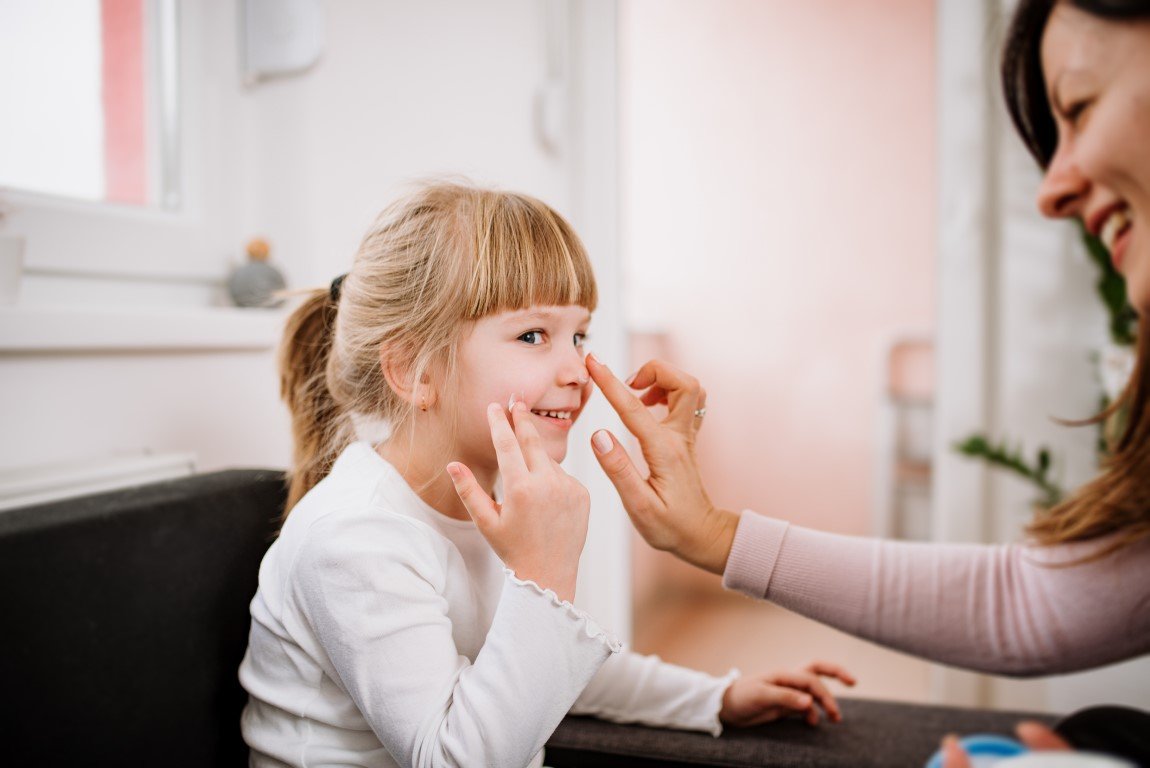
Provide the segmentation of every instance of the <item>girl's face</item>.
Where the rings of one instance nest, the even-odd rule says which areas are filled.
[[[1041,55],[1048,96],[1058,129],[1058,145],[1039,191],[1039,208],[1047,217],[1079,217],[1091,232],[1101,237],[1109,249],[1116,268],[1125,276],[1130,302],[1141,314],[1150,311],[1150,20],[1120,21],[1102,20],[1061,1],[1052,11],[1042,42]]]
[[[458,356],[457,385],[446,408],[454,408],[458,427],[456,448],[459,459],[473,467],[496,468],[495,455],[485,409],[493,402],[507,406],[513,394],[532,411],[534,424],[550,457],[558,463],[566,456],[568,433],[590,395],[591,389],[584,361],[583,345],[590,320],[590,312],[580,305],[559,306],[534,306],[526,309],[499,313],[475,321],[461,342]]]

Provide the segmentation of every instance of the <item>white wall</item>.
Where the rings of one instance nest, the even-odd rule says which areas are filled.
[[[329,42],[317,67],[304,77],[269,82],[248,92],[249,120],[242,127],[249,183],[242,198],[245,229],[270,232],[293,267],[296,280],[305,285],[327,281],[348,268],[361,236],[377,212],[396,195],[402,182],[448,172],[534,194],[563,211],[570,211],[572,192],[571,170],[564,158],[549,157],[535,141],[533,130],[534,97],[547,76],[543,36],[546,5],[528,0],[470,3],[439,1],[413,3],[360,0],[326,4]]]

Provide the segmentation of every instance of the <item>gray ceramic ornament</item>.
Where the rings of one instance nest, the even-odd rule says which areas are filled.
[[[270,250],[268,243],[259,238],[249,241],[247,248],[248,261],[233,272],[228,281],[228,289],[234,303],[241,307],[275,307],[281,305],[283,300],[273,296],[276,292],[284,289],[286,285],[283,275],[273,266],[267,262]]]

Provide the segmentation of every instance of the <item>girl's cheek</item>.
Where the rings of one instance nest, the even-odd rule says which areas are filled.
[[[581,393],[581,398],[580,407],[584,407],[592,395],[594,390],[593,383],[589,380],[583,387]]]

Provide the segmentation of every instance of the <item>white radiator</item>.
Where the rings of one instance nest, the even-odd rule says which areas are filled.
[[[191,475],[195,470],[195,454],[188,453],[147,454],[137,454],[55,464],[0,470],[0,511],[19,507]]]

